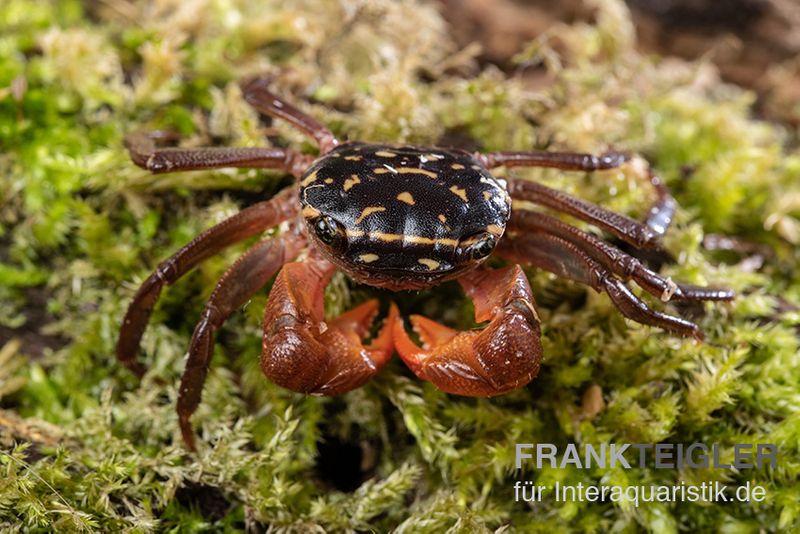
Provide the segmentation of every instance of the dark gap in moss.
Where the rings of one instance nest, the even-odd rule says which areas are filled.
[[[225,496],[223,492],[217,487],[189,481],[176,490],[175,497],[178,503],[183,507],[195,510],[201,514],[203,518],[213,522],[223,519],[231,510],[232,504]]]
[[[29,464],[34,464],[41,460],[52,456],[53,451],[52,444],[43,443],[37,440],[38,436],[32,435],[29,429],[21,428],[17,427],[14,420],[4,420],[0,427],[0,446],[4,448],[4,453],[9,453],[15,450],[20,453],[21,459]],[[5,407],[5,403],[1,404]]]
[[[391,442],[391,447],[386,447],[386,451],[387,455],[397,455],[399,458],[404,452],[405,447],[414,445],[415,441],[412,435],[408,432],[401,415],[399,411],[388,399],[384,399],[381,404],[382,418],[386,425],[386,432],[387,436],[393,436],[395,440]],[[389,367],[394,375],[404,375],[410,378],[415,377],[408,368],[402,363],[397,356],[391,360],[387,366],[382,372],[386,372]]]
[[[362,433],[358,426],[341,425],[342,418],[347,416],[348,405],[340,399],[334,399],[323,406],[324,414],[322,421],[326,422],[320,425],[316,446],[317,450],[313,469],[317,479],[322,486],[344,492],[353,492],[367,480],[375,476],[376,470],[383,451],[383,443],[377,435]]]
[[[42,55],[42,51],[40,47],[34,44],[30,44],[32,46],[23,48],[19,51],[22,53],[22,57],[28,62]]]
[[[193,331],[195,324],[199,321],[202,309],[199,300],[203,300],[199,293],[189,288],[198,288],[199,272],[195,270],[185,275],[175,284],[165,289],[173,293],[160,298],[156,306],[156,311],[159,315],[158,322],[162,323],[170,329],[190,336]],[[176,298],[179,293],[184,294],[184,298]],[[186,342],[188,347],[189,340],[187,337]],[[150,320],[155,323],[155,318]]]
[[[25,349],[25,354],[33,360],[41,359],[46,350],[57,350],[64,347],[69,343],[68,339],[58,335],[42,334],[41,329],[53,322],[53,318],[47,310],[47,303],[51,301],[53,297],[45,287],[20,288],[26,304],[20,311],[26,317],[23,325],[17,328],[11,328],[0,324],[0,347],[13,338],[20,338]]]
[[[85,21],[100,25],[109,23],[104,18],[103,10],[108,8],[107,3],[101,0],[83,0],[82,5],[82,10]]]
[[[322,482],[333,486],[338,491],[351,492],[357,489],[368,477],[362,470],[362,463],[364,459],[364,455],[360,445],[351,441],[345,441],[329,433],[329,428],[322,428],[323,439],[318,445],[318,453],[315,464],[315,470]]]

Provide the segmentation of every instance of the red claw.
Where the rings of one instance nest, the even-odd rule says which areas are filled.
[[[418,347],[407,334],[401,319],[395,320],[393,328],[395,348],[408,367],[419,377],[429,381],[445,392],[469,396],[491,396],[501,394],[524,386],[538,374],[541,352],[539,321],[533,306],[533,300],[528,282],[518,265],[503,269],[480,269],[463,276],[459,281],[475,304],[476,322],[491,320],[482,331],[459,332],[422,316],[411,316],[412,327],[423,343],[423,348]]]
[[[391,325],[395,323],[399,314],[393,303],[384,326],[372,342],[365,347],[362,341],[368,334],[378,311],[378,300],[369,300],[326,324],[323,315],[323,292],[334,270],[333,265],[319,257],[305,261],[286,264],[276,279],[266,307],[261,367],[265,375],[278,385],[299,392],[316,395],[337,395],[361,386],[379,371],[389,360],[393,352],[393,339]]]

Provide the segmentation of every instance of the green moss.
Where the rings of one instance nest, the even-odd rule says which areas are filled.
[[[800,527],[800,427],[798,329],[800,322],[800,154],[785,154],[788,136],[780,127],[752,119],[753,95],[719,82],[711,65],[639,56],[628,12],[620,0],[595,0],[596,24],[559,27],[518,55],[520,66],[544,64],[553,83],[536,91],[490,67],[479,72],[469,51],[457,51],[435,6],[426,2],[306,0],[291,3],[242,0],[138,3],[27,2],[11,0],[0,8],[0,327],[20,337],[0,346],[0,528],[68,531],[239,530],[260,523],[298,532],[311,529],[416,532],[487,532],[509,524],[522,531],[795,530]],[[544,365],[539,378],[526,388],[492,400],[451,397],[416,379],[396,360],[366,387],[337,398],[314,398],[287,392],[263,380],[258,367],[262,293],[223,327],[200,408],[193,419],[201,441],[198,455],[187,454],[180,441],[174,409],[183,358],[194,323],[216,280],[242,247],[210,260],[164,294],[143,341],[142,355],[152,370],[140,384],[116,363],[113,353],[121,317],[137,286],[160,259],[257,196],[269,196],[287,182],[279,174],[249,170],[151,175],[133,166],[120,142],[125,132],[155,128],[180,131],[186,144],[256,145],[265,142],[258,116],[244,104],[235,82],[243,75],[273,72],[276,88],[346,138],[427,143],[464,135],[485,149],[550,148],[601,152],[611,146],[645,154],[675,192],[681,206],[665,246],[676,259],[661,271],[684,282],[732,286],[741,296],[731,305],[707,305],[697,319],[708,336],[704,345],[623,320],[607,298],[541,272],[529,271],[543,321]],[[515,472],[514,442],[686,442],[720,443],[727,458],[733,443],[777,443],[780,451],[778,468],[763,471],[567,469]],[[524,477],[542,484],[583,482],[631,485],[715,480],[766,486],[766,502],[722,505],[543,502],[532,509],[513,502],[513,481]],[[652,194],[638,165],[587,175],[540,170],[514,171],[619,211],[640,216]],[[420,312],[460,327],[471,327],[471,306],[452,283],[431,291],[397,296],[406,311]],[[364,481],[352,492],[337,490],[316,461],[334,441],[358,447],[365,456],[351,478]],[[327,293],[327,311],[333,315],[375,293],[337,276]],[[747,257],[702,246],[710,231],[754,244],[764,263],[753,272]],[[269,129],[270,137],[313,151],[307,140],[279,122]],[[584,405],[598,387],[604,402],[597,414]]]

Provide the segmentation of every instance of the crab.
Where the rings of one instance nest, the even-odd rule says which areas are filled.
[[[643,223],[530,180],[495,177],[490,170],[502,167],[543,167],[586,172],[616,168],[629,162],[630,154],[612,151],[600,155],[546,151],[472,153],[452,148],[339,141],[328,128],[271,92],[267,79],[255,78],[241,82],[243,98],[259,112],[284,121],[315,140],[320,152],[317,157],[282,148],[175,148],[159,146],[160,133],[132,133],[125,140],[134,164],[154,173],[230,167],[279,169],[296,177],[294,184],[271,198],[248,207],[206,231],[161,263],[139,288],[124,317],[117,346],[118,361],[141,378],[147,369],[137,358],[139,343],[159,294],[202,261],[233,244],[275,228],[282,230],[257,241],[223,274],[208,301],[191,339],[177,404],[181,434],[188,448],[196,449],[189,419],[199,405],[212,353],[215,332],[277,273],[264,313],[261,367],[266,377],[283,388],[312,395],[337,395],[359,387],[380,372],[396,351],[413,374],[450,394],[489,397],[525,387],[539,372],[542,353],[540,321],[531,289],[521,265],[540,268],[606,293],[622,314],[634,321],[701,340],[700,327],[688,320],[652,309],[625,284],[630,281],[662,301],[727,301],[734,297],[733,291],[674,283],[615,246],[552,215],[527,208],[532,203],[585,222],[638,249],[657,249],[677,207],[667,188],[651,170],[645,172],[657,198]],[[394,291],[423,290],[455,279],[475,305],[475,321],[488,324],[479,330],[457,331],[420,315],[409,318],[422,346],[410,338],[396,305],[392,303],[382,326],[369,338],[380,304],[372,299],[328,321],[323,314],[323,291],[338,268],[357,282]],[[492,254],[509,262],[506,267],[490,268],[484,264]]]

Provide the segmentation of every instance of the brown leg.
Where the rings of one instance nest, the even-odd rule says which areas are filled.
[[[246,208],[230,218],[204,232],[182,248],[175,254],[160,264],[139,288],[125,315],[117,345],[117,354],[119,362],[140,377],[145,373],[146,367],[136,360],[139,344],[154,306],[164,286],[172,284],[203,260],[219,252],[234,243],[244,240],[293,217],[297,212],[299,203],[293,190],[288,190],[271,199]]]
[[[637,297],[617,278],[573,243],[559,237],[545,233],[532,232],[515,238],[502,241],[498,247],[498,254],[512,261],[524,263],[544,269],[560,276],[588,285],[598,291],[605,291],[620,311],[627,317],[640,323],[656,326],[686,336],[691,336],[701,341],[703,336],[697,325],[689,321],[653,310]]]
[[[649,181],[657,193],[657,199],[650,209],[644,225],[596,206],[543,186],[526,187],[527,182],[516,180],[511,181],[509,192],[513,198],[517,198],[513,188],[520,189],[519,198],[543,204],[604,228],[624,240],[636,246],[650,248],[658,246],[657,237],[665,233],[672,220],[677,204],[667,188],[656,174],[648,167],[647,172]],[[593,154],[579,153],[540,151],[527,152],[496,152],[484,154],[475,154],[476,158],[489,168],[504,166],[509,167],[539,167],[556,168],[564,170],[589,172],[616,168],[631,160],[629,153],[609,152],[598,156]],[[637,158],[633,163],[645,163],[643,159]]]
[[[243,81],[241,88],[246,101],[259,111],[270,116],[287,121],[297,129],[315,139],[319,145],[321,154],[326,153],[339,144],[333,133],[313,118],[304,113],[294,106],[282,100],[269,90],[269,79],[257,77]]]
[[[161,173],[231,167],[246,168],[267,168],[284,170],[296,176],[301,176],[310,163],[310,158],[290,150],[276,148],[256,147],[214,147],[192,148],[158,148],[155,142],[161,140],[173,140],[178,137],[168,132],[138,132],[126,136],[125,143],[135,164],[154,173]]]
[[[735,295],[731,290],[681,285],[664,278],[644,266],[635,258],[596,237],[546,214],[524,210],[514,210],[508,228],[510,233],[529,231],[550,234],[568,241],[601,265],[605,269],[625,281],[632,280],[647,291],[665,302],[670,300],[725,301],[733,299]]]
[[[461,277],[459,281],[475,305],[476,322],[491,321],[482,331],[458,332],[421,316],[411,316],[413,327],[423,341],[424,349],[420,349],[406,333],[401,319],[397,320],[394,327],[395,346],[401,358],[417,376],[432,383],[445,392],[469,396],[491,396],[501,394],[524,386],[538,374],[542,351],[541,347],[539,322],[527,279],[518,265],[501,269],[480,268]]]
[[[189,419],[199,404],[204,384],[213,352],[214,334],[231,314],[247,302],[259,289],[263,287],[282,265],[296,256],[305,245],[305,239],[293,233],[261,241],[253,246],[232,265],[218,282],[206,305],[192,336],[186,366],[182,377],[177,406],[180,428],[184,441],[189,449],[195,450],[194,439]]]
[[[261,365],[264,374],[276,384],[291,390],[314,395],[336,395],[359,387],[380,371],[392,356],[393,346],[391,327],[399,313],[393,304],[386,322],[371,344],[365,347],[362,341],[368,334],[378,311],[378,300],[367,301],[330,322],[326,323],[323,316],[323,292],[335,269],[327,260],[313,256],[305,261],[290,263],[284,266],[273,285],[265,311],[263,347]]]
[[[630,154],[619,152],[608,152],[598,156],[593,154],[564,152],[542,151],[504,151],[483,154],[479,153],[474,156],[488,168],[494,168],[502,166],[511,167],[523,166],[528,167],[544,167],[575,171],[591,171],[611,169],[619,167],[630,159]]]
[[[644,224],[623,215],[613,212],[594,204],[580,200],[567,194],[535,182],[517,179],[509,179],[508,191],[513,199],[530,201],[570,215],[606,230],[617,237],[639,248],[651,249],[660,247],[660,234]]]

